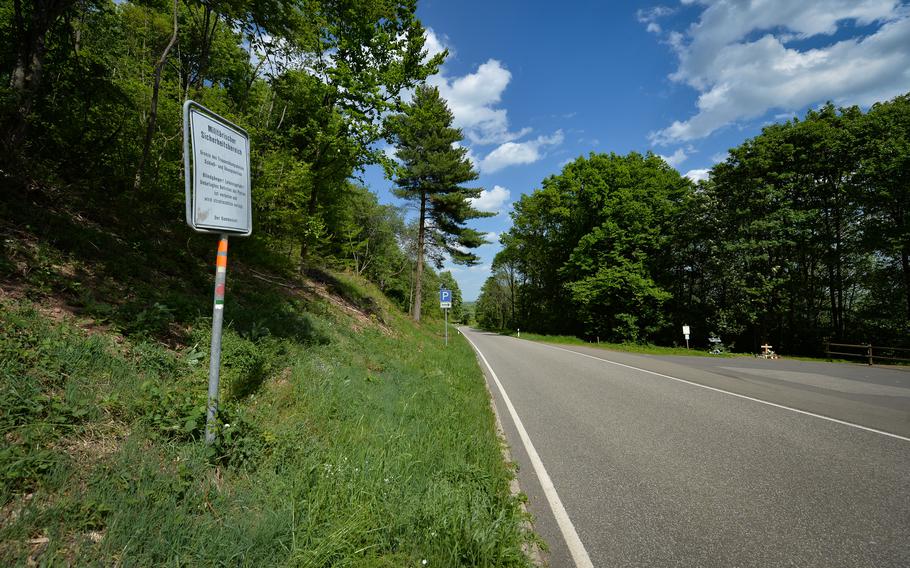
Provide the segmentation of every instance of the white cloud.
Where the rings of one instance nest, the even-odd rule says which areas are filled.
[[[428,51],[425,60],[428,60],[448,49],[450,57],[454,55],[454,50],[443,42],[431,28],[425,28],[425,39],[424,50]]]
[[[690,86],[698,91],[697,113],[687,120],[677,121],[650,136],[653,143],[664,145],[702,138],[727,125],[762,116],[769,111],[799,109],[829,100],[839,104],[859,104],[865,106],[910,90],[910,11],[895,0],[830,0],[823,2],[794,2],[790,0],[767,0],[763,2],[714,2],[695,0],[705,8],[698,21],[689,27],[685,35],[675,32],[669,33],[666,40],[679,57],[679,66],[670,79]],[[802,49],[789,45],[792,41],[833,35],[844,21],[861,26],[876,24],[875,30],[864,36],[845,39],[810,49]]]
[[[637,12],[637,18],[640,23],[647,24],[646,29],[649,33],[659,34],[662,32],[662,28],[657,21],[661,18],[668,16],[674,13],[674,9],[664,6],[657,6],[647,10],[639,9]]]
[[[507,142],[500,145],[486,156],[481,163],[481,172],[486,173],[492,173],[509,166],[534,163],[539,160],[545,155],[543,149],[547,146],[560,145],[564,139],[563,131],[559,130],[551,136],[540,136],[536,139],[523,142]]]
[[[669,156],[663,155],[659,155],[667,164],[674,168],[678,167],[678,166],[688,158],[688,154],[684,148],[678,148],[673,154]]]
[[[390,145],[386,145],[380,150],[389,158],[397,162],[401,162],[400,161],[397,156],[397,151],[395,147]]]
[[[472,266],[454,265],[450,266],[446,266],[446,270],[447,270],[453,273],[485,273],[491,270],[491,263],[486,263]]]
[[[676,11],[672,8],[664,6],[657,6],[647,10],[639,9],[636,14],[638,21],[642,23],[650,23],[656,21],[656,20],[673,14]]]
[[[563,140],[562,130],[550,136],[539,136],[535,139],[517,142],[532,132],[532,128],[526,127],[514,131],[510,129],[507,110],[500,107],[503,93],[510,83],[512,75],[502,63],[495,59],[490,59],[477,67],[475,71],[462,76],[450,77],[443,70],[428,79],[428,83],[438,89],[454,116],[454,125],[462,130],[468,143],[474,146],[499,145],[484,158],[479,160],[472,147],[462,142],[459,146],[468,147],[467,155],[478,172],[491,173],[511,165],[534,163],[543,157],[542,147],[561,144]],[[447,49],[452,53],[452,48],[431,30],[427,30],[426,48],[430,54]]]
[[[510,191],[507,189],[498,185],[494,185],[493,189],[489,190],[482,190],[480,197],[471,200],[472,206],[480,211],[489,212],[498,212],[510,197]]]
[[[495,232],[489,232],[484,235],[484,239],[490,244],[494,245],[498,245],[499,243],[500,234]]]
[[[497,60],[491,59],[477,67],[476,71],[460,77],[450,78],[441,73],[430,78],[427,83],[437,87],[453,113],[455,126],[462,129],[469,140],[476,144],[497,144],[517,139],[530,133],[531,128],[524,128],[516,132],[509,131],[507,111],[496,106],[501,102],[502,96],[511,79],[511,73]]]
[[[718,163],[725,162],[729,155],[729,151],[722,151],[724,152],[719,152],[711,156],[711,161],[714,163]]]
[[[696,183],[703,180],[709,179],[710,169],[692,169],[687,172],[683,176]]]

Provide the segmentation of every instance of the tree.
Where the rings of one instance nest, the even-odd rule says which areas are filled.
[[[395,175],[395,196],[418,203],[418,228],[415,276],[415,297],[411,313],[416,321],[420,320],[422,297],[422,279],[425,256],[429,256],[440,269],[445,254],[458,264],[469,265],[478,263],[479,258],[468,250],[485,244],[482,233],[466,227],[467,220],[493,215],[475,210],[468,199],[480,197],[481,188],[468,188],[461,185],[478,178],[464,148],[455,146],[462,138],[461,130],[452,127],[453,116],[435,87],[421,86],[416,89],[413,102],[405,106],[403,112],[389,118],[390,137],[397,147],[397,156],[402,162]]]
[[[17,147],[25,135],[33,103],[43,81],[45,56],[47,51],[48,36],[53,27],[77,4],[76,0],[35,0],[28,2],[13,0],[13,40],[15,44],[15,63],[10,75],[9,84],[17,99],[15,112],[6,126],[5,146],[7,154],[18,151]]]
[[[910,323],[910,93],[884,103],[876,103],[867,114],[861,138],[862,160],[859,172],[862,203],[868,214],[865,220],[866,230],[875,246],[885,257],[897,259],[902,282],[895,289],[902,288],[905,320]]]
[[[445,52],[429,57],[424,49],[426,38],[421,22],[416,18],[416,0],[322,0],[313,4],[317,33],[301,39],[305,63],[304,72],[320,80],[314,107],[303,120],[313,133],[300,144],[301,155],[311,164],[312,182],[308,203],[302,218],[303,224],[319,223],[319,205],[330,193],[344,190],[344,181],[356,170],[368,164],[384,162],[385,157],[373,144],[383,136],[382,116],[401,108],[401,94],[435,73],[445,57]],[[305,259],[312,241],[305,236],[301,241],[301,260]]]
[[[504,250],[496,257],[494,279],[487,288],[491,299],[503,297],[507,309],[499,324],[558,333],[573,333],[619,340],[653,339],[668,324],[664,305],[670,298],[672,254],[667,245],[677,223],[681,204],[691,192],[691,184],[656,156],[633,153],[626,156],[594,154],[568,164],[561,173],[545,179],[541,189],[519,199],[513,214],[513,227],[503,238]],[[478,320],[482,310],[478,300]]]
[[[478,324],[484,329],[495,330],[503,330],[512,328],[510,321],[511,306],[509,284],[509,276],[501,266],[493,268],[493,274],[487,278],[483,285],[475,307],[475,313]]]

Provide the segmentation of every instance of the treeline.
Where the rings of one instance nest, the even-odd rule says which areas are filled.
[[[910,94],[862,111],[858,107],[836,108],[830,104],[799,119],[766,127],[758,136],[729,151],[727,159],[711,168],[709,179],[694,185],[655,155],[594,155],[579,158],[514,205],[512,229],[502,237],[503,248],[494,261],[492,276],[485,283],[476,307],[478,321],[489,328],[516,328],[620,342],[682,343],[681,325],[690,324],[696,345],[706,345],[713,335],[740,351],[756,351],[763,341],[786,353],[819,354],[826,340],[908,346],[910,334]]]
[[[137,243],[175,232],[185,240],[190,231],[182,226],[183,194],[181,111],[185,99],[194,99],[250,132],[255,236],[236,243],[237,250],[267,250],[272,260],[283,258],[293,268],[321,265],[350,269],[370,279],[406,310],[413,298],[417,232],[398,208],[379,204],[375,196],[355,181],[365,166],[380,163],[392,174],[395,164],[380,149],[389,138],[385,118],[403,110],[402,96],[435,72],[446,54],[428,57],[415,0],[152,0],[116,2],[111,0],[0,0],[0,36],[9,39],[0,45],[0,175],[4,184],[3,199],[61,205],[96,222],[130,224]],[[430,297],[441,284],[432,270],[422,284]]]

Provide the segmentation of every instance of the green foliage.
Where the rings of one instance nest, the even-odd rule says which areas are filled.
[[[363,276],[405,308],[424,286],[439,286],[435,272],[414,286],[417,234],[399,211],[383,205],[350,178],[367,163],[390,163],[374,144],[385,135],[384,118],[402,109],[400,96],[435,71],[445,54],[426,59],[424,31],[412,0],[150,2],[101,0],[21,3],[36,18],[14,19],[13,0],[0,0],[0,30],[13,40],[0,47],[0,174],[0,280],[24,298],[0,303],[0,504],[0,564],[86,564],[399,565],[443,564],[525,566],[523,517],[509,489],[481,375],[466,344],[443,351],[438,336],[413,329]],[[255,236],[231,241],[217,444],[203,446],[214,242],[194,234],[183,223],[181,104],[190,97],[245,128],[250,133]],[[19,60],[43,71],[23,83]],[[449,221],[471,213],[452,202]],[[31,308],[33,302],[59,317],[54,321]],[[307,279],[300,278],[300,257],[305,258]],[[38,536],[48,540],[40,547],[28,543]]]
[[[482,233],[466,226],[468,220],[493,215],[474,209],[469,199],[480,197],[482,189],[463,187],[464,183],[475,180],[478,176],[467,156],[467,149],[456,144],[462,139],[462,132],[452,126],[454,117],[436,88],[422,85],[416,91],[412,102],[404,107],[404,111],[389,118],[388,125],[391,139],[396,147],[396,155],[402,161],[394,169],[397,196],[418,203],[416,251],[414,318],[419,321],[422,311],[424,256],[428,258],[440,269],[446,255],[458,264],[475,265],[480,259],[468,250],[485,243]]]
[[[478,322],[492,329],[526,329],[609,340],[679,343],[679,326],[691,324],[694,344],[706,346],[709,336],[719,335],[724,343],[755,352],[766,341],[781,353],[819,354],[825,338],[892,346],[905,346],[910,326],[910,233],[907,229],[907,166],[910,162],[910,95],[875,105],[865,114],[857,108],[836,109],[832,104],[806,114],[805,119],[769,126],[760,135],[730,150],[727,160],[713,167],[710,179],[695,188],[655,156],[593,156],[576,160],[514,205],[513,224],[477,304]]]
[[[46,29],[20,29],[9,0],[0,4],[0,25],[14,36],[47,43],[38,60],[42,79],[0,98],[0,141],[15,148],[0,155],[6,186],[66,187],[67,197],[81,202],[80,210],[95,208],[105,216],[141,218],[142,239],[183,208],[181,109],[184,98],[193,98],[247,129],[251,134],[255,237],[266,248],[307,256],[308,262],[335,265],[362,254],[364,235],[351,234],[352,223],[368,220],[370,260],[356,259],[352,268],[384,286],[405,270],[401,251],[388,240],[402,225],[401,216],[375,205],[366,219],[350,219],[346,230],[336,230],[336,220],[358,214],[363,194],[347,181],[362,166],[387,160],[374,146],[384,133],[383,117],[400,108],[400,94],[436,71],[445,54],[425,58],[425,36],[412,2],[360,0],[345,4],[317,1],[303,4],[285,1],[192,3],[107,1],[38,3],[34,10],[47,10]],[[17,70],[17,57],[26,46],[13,42],[0,56],[0,84],[9,85]],[[141,322],[129,317],[136,330],[156,334],[166,327],[167,314],[145,306]],[[177,42],[165,53],[171,38],[175,6],[177,11]],[[147,127],[153,127],[148,145],[143,143]]]
[[[477,256],[463,249],[476,248],[484,243],[482,234],[465,226],[467,220],[492,215],[474,209],[468,199],[480,197],[482,188],[468,188],[461,185],[478,177],[467,157],[467,148],[453,146],[463,138],[461,132],[452,126],[454,117],[435,87],[421,86],[416,90],[413,101],[402,112],[389,120],[389,129],[396,147],[396,154],[402,163],[395,171],[396,196],[419,203],[420,209],[420,226],[424,229],[429,255],[440,269],[444,253],[449,255],[455,263],[473,264],[478,261]]]
[[[566,166],[562,174],[545,179],[542,189],[515,204],[514,227],[503,239],[505,247],[494,264],[494,272],[478,302],[478,320],[497,329],[520,327],[569,331],[593,338],[597,336],[617,341],[649,340],[667,324],[662,306],[670,299],[668,274],[662,269],[672,262],[666,245],[679,222],[682,204],[691,192],[691,184],[656,156],[632,154],[624,157],[613,154],[583,157]]]
[[[469,345],[455,336],[446,350],[437,334],[411,328],[401,316],[393,317],[394,337],[374,329],[352,332],[340,312],[322,314],[335,329],[330,344],[268,346],[277,339],[267,334],[253,342],[228,328],[225,338],[224,367],[225,393],[230,393],[233,376],[260,365],[277,370],[253,394],[220,404],[217,444],[207,450],[203,445],[206,367],[191,347],[179,354],[151,342],[118,345],[101,335],[90,336],[66,323],[55,323],[29,308],[7,303],[0,312],[1,425],[11,444],[0,452],[4,507],[19,513],[0,529],[0,556],[6,564],[17,564],[33,552],[26,540],[39,533],[50,538],[41,560],[52,564],[65,558],[103,564],[121,556],[125,547],[134,561],[145,565],[170,562],[267,564],[298,563],[385,565],[409,564],[527,566],[519,500],[511,496],[483,380]],[[63,389],[56,402],[48,394]]]

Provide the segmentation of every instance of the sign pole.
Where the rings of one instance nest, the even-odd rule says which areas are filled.
[[[228,246],[228,238],[227,234],[222,234],[219,240],[216,259],[216,265],[212,327],[207,412],[205,439],[206,445],[213,445],[216,435],[216,420],[218,400],[222,331],[224,312],[224,301]]]
[[[216,419],[217,415],[224,302],[229,234],[236,236],[249,236],[252,232],[252,216],[250,150],[249,134],[242,128],[190,99],[183,103],[183,134],[186,222],[196,232],[219,235],[216,264],[205,437],[205,445],[212,445],[217,437]]]
[[[441,287],[439,292],[440,300],[440,307],[444,312],[444,322],[445,346],[448,346],[448,323],[447,321],[448,311],[452,306],[452,295],[450,290]]]

